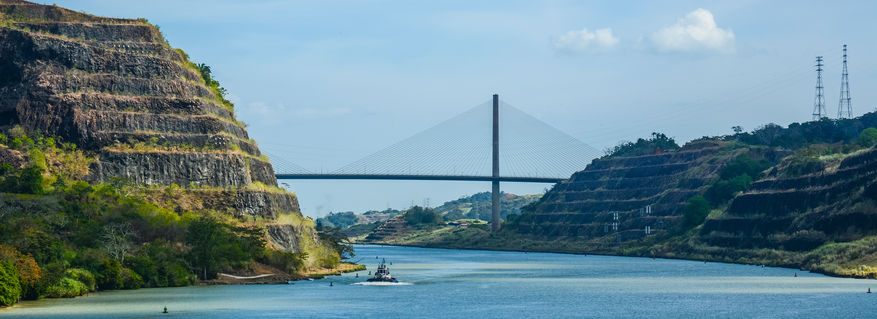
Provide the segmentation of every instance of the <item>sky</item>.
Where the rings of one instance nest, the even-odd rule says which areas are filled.
[[[184,49],[194,61],[211,65],[215,77],[229,91],[239,119],[248,124],[248,132],[266,153],[314,171],[331,171],[397,142],[500,94],[503,100],[599,150],[660,131],[682,143],[703,136],[729,134],[736,124],[749,131],[767,123],[786,124],[810,120],[813,107],[816,55],[825,56],[825,97],[830,116],[836,113],[840,87],[842,44],[849,44],[849,75],[854,116],[877,109],[877,63],[872,58],[877,50],[873,37],[877,27],[877,1],[850,1],[404,1],[155,0],[147,1],[91,0],[54,0],[58,5],[103,16],[145,18],[159,27],[172,46]],[[285,181],[299,197],[304,215],[316,217],[335,211],[405,208],[413,204],[433,206],[468,194],[490,190],[489,183],[467,182],[361,181]],[[551,185],[504,183],[503,190],[514,193],[539,193]]]

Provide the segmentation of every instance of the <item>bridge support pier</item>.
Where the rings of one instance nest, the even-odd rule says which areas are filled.
[[[499,231],[501,225],[500,212],[500,199],[499,164],[499,103],[498,94],[493,94],[493,128],[492,141],[493,145],[492,152],[492,203],[491,226],[491,230],[495,232]]]
[[[491,230],[495,232],[500,229],[500,199],[500,181],[492,181],[492,205],[491,226]]]

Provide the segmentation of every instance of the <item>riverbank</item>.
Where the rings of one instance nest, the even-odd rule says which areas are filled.
[[[877,236],[870,236],[854,241],[842,243],[829,243],[808,251],[791,251],[772,249],[739,249],[717,248],[702,242],[690,234],[700,230],[696,228],[684,233],[670,235],[646,237],[640,240],[621,243],[589,239],[571,238],[546,240],[506,231],[495,234],[480,228],[437,227],[419,229],[378,241],[358,242],[364,244],[432,248],[502,251],[537,252],[655,258],[702,261],[789,268],[827,275],[833,277],[873,279],[877,278],[877,269],[867,265],[877,263]]]
[[[309,268],[299,273],[293,274],[288,274],[272,267],[260,264],[255,265],[252,269],[246,272],[234,274],[219,273],[217,279],[199,282],[195,285],[229,285],[262,284],[284,284],[293,281],[309,279],[320,279],[326,276],[339,275],[346,273],[364,270],[367,266],[348,262],[341,262],[337,266],[328,268],[324,267]]]
[[[305,278],[320,279],[326,276],[339,275],[346,273],[359,271],[367,269],[365,265],[346,262],[341,262],[338,266],[331,268],[317,268],[308,270],[304,272]]]

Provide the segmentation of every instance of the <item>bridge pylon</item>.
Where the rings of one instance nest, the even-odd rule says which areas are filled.
[[[493,94],[493,120],[492,149],[492,204],[491,225],[491,229],[494,233],[500,230],[500,207],[500,201],[499,160],[499,101],[498,94]]]

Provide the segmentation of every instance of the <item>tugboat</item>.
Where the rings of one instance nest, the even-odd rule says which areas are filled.
[[[375,270],[375,275],[371,278],[367,279],[368,282],[388,282],[397,283],[398,281],[390,275],[389,269],[387,268],[385,258],[378,267],[376,271]]]

